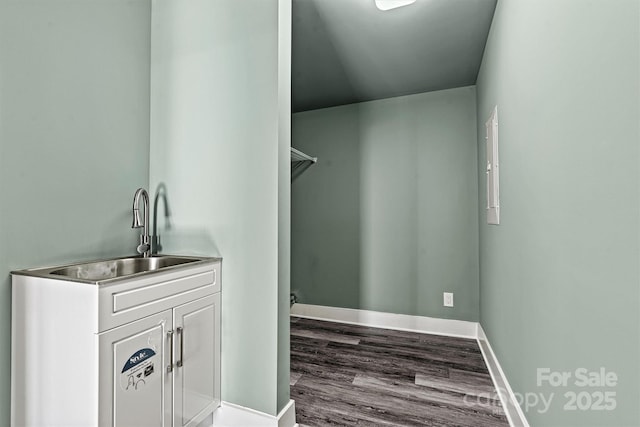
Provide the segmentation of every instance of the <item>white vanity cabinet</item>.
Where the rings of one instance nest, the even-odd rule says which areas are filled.
[[[212,258],[173,268],[92,283],[51,278],[44,274],[40,277],[20,272],[13,273],[12,354],[12,426],[130,426],[195,427],[220,405],[220,322],[221,260]]]

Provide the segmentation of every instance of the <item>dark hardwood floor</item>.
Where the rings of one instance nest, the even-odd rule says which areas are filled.
[[[380,329],[292,317],[291,322],[291,397],[296,403],[297,422],[302,426],[447,426],[496,427],[509,425],[484,362],[476,340]]]

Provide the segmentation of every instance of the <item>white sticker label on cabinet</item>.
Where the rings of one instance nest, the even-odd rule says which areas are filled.
[[[120,387],[124,390],[129,392],[138,390],[145,386],[148,381],[153,377],[156,370],[156,352],[150,348],[144,348],[137,351],[128,358],[122,369],[120,376]]]

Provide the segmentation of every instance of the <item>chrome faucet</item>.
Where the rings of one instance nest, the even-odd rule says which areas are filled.
[[[140,236],[140,245],[138,245],[137,250],[144,258],[150,257],[151,253],[151,246],[148,226],[149,220],[149,197],[147,192],[144,188],[139,188],[134,195],[133,206],[133,221],[132,228],[139,228],[144,227],[143,232]],[[140,217],[139,206],[140,198],[142,196],[144,204],[144,223]]]
[[[170,230],[171,226],[170,218],[171,216],[167,196],[167,192],[166,187],[164,183],[160,183],[157,188],[154,200],[153,221],[152,248],[152,253],[157,254],[162,250],[162,246],[160,240],[160,236],[157,232],[157,224],[158,204],[158,200],[162,197],[164,205],[165,223],[165,228]]]

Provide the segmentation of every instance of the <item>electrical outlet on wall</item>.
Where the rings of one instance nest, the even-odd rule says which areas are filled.
[[[445,307],[452,307],[454,306],[453,297],[453,293],[444,292],[443,295],[443,303]]]

